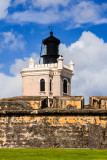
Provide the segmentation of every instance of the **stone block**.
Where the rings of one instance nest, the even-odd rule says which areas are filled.
[[[90,102],[89,107],[90,105],[90,108],[100,109],[105,110],[107,110],[107,96],[90,96],[89,100]]]
[[[35,110],[37,110],[43,108],[48,107],[48,99],[47,97],[43,97],[37,96],[39,97],[35,96],[37,97],[33,96],[19,96],[21,97],[17,96],[19,97],[4,98],[0,100],[0,112],[4,112],[9,113],[9,112],[20,113],[18,112],[25,113],[29,113]]]
[[[84,97],[82,96],[61,96],[63,97],[59,96],[61,97],[53,97],[53,108],[62,108],[71,109],[69,110],[74,109],[79,109],[84,108]]]

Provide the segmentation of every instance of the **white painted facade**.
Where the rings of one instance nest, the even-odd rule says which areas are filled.
[[[29,61],[29,68],[25,68],[21,71],[22,79],[22,95],[25,96],[46,96],[49,98],[53,98],[53,96],[60,96],[71,95],[71,79],[74,74],[73,68],[74,64],[72,62],[67,66],[63,65],[63,59],[61,56],[57,59],[57,63],[47,64],[43,64],[35,65],[35,63],[33,59],[31,58]],[[43,91],[41,91],[40,83],[41,79],[44,79],[45,83],[45,90]],[[63,85],[64,81],[64,79],[66,83],[67,81],[67,93],[64,93]],[[52,83],[51,86],[51,91],[50,88],[50,78]]]

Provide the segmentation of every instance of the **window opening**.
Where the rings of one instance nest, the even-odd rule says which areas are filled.
[[[45,91],[45,81],[46,80],[42,79],[40,81],[40,91]]]
[[[50,78],[50,93],[52,90],[52,80]]]
[[[64,79],[63,84],[63,92],[66,93],[67,93],[67,80]]]

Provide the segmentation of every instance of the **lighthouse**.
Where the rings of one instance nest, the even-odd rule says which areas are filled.
[[[60,40],[53,36],[53,32],[51,30],[50,35],[50,36],[42,41],[42,42],[44,46],[44,55],[40,56],[43,58],[43,64],[46,64],[57,63],[57,60],[59,56],[59,48]]]
[[[73,67],[74,65],[72,61],[70,62],[68,66],[64,65],[63,62],[63,58],[60,53],[59,55],[59,50],[60,40],[54,36],[52,30],[50,33],[50,36],[43,40],[42,42],[44,46],[44,53],[39,57],[43,58],[43,64],[38,64],[40,65],[35,64],[35,61],[31,58],[30,57],[29,63],[29,67],[27,68],[23,68],[21,72],[22,80],[22,95],[25,96],[44,96],[49,97],[47,98],[51,100],[54,96],[70,96],[71,94],[71,79],[74,74]]]

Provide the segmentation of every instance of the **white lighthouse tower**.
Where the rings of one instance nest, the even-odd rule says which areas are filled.
[[[71,61],[70,64],[67,66],[63,65],[63,57],[59,55],[59,48],[60,40],[53,36],[53,32],[51,30],[50,35],[50,36],[42,41],[44,46],[44,53],[41,57],[43,58],[43,64],[36,65],[33,59],[31,58],[29,61],[29,68],[26,68],[22,69],[21,73],[22,77],[22,88],[23,86],[22,92],[23,96],[46,96],[50,99],[51,99],[55,96],[70,96],[71,94],[71,79],[74,74],[73,67],[74,65]]]

